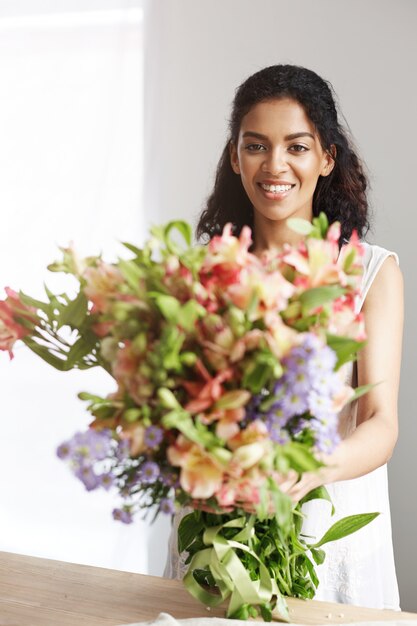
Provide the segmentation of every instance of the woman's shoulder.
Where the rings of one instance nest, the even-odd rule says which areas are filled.
[[[361,297],[359,303],[360,310],[372,285],[374,285],[373,293],[379,298],[378,294],[382,294],[383,298],[389,297],[389,293],[398,295],[402,287],[402,274],[399,265],[399,258],[397,253],[384,247],[367,242],[361,241],[365,253],[362,258],[363,270]]]
[[[370,243],[365,241],[361,241],[362,246],[364,250],[363,262],[364,268],[369,270],[375,266],[378,266],[377,270],[388,257],[393,257],[399,266],[399,259],[398,254],[394,251],[381,246],[376,244]]]

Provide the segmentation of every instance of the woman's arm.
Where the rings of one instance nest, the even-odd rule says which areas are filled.
[[[369,290],[363,308],[367,338],[367,343],[360,353],[358,360],[358,384],[379,383],[373,389],[358,400],[357,427],[353,433],[339,444],[332,454],[322,458],[326,465],[319,472],[307,472],[294,485],[294,476],[288,476],[281,486],[296,502],[310,491],[320,485],[361,476],[386,463],[391,457],[398,435],[398,424],[397,405],[400,371],[403,322],[403,285],[402,274],[394,258],[389,256],[382,265]]]

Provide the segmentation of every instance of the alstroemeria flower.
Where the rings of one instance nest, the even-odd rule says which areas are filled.
[[[198,414],[198,417],[203,424],[210,424],[217,421],[215,431],[217,436],[226,441],[238,434],[240,430],[238,424],[245,418],[245,411],[244,407],[249,401],[252,395],[246,390],[238,389],[226,393],[217,401],[210,412]]]
[[[196,367],[203,380],[195,382],[191,381],[181,381],[182,385],[193,399],[184,406],[185,410],[191,413],[199,413],[204,411],[208,408],[212,406],[215,401],[219,399],[224,392],[222,383],[233,378],[233,370],[230,368],[218,373],[215,377],[211,377],[209,373],[200,360],[197,360]]]
[[[264,317],[264,321],[268,329],[265,333],[265,338],[269,347],[275,356],[280,360],[299,340],[299,333],[295,330],[285,324],[281,317],[271,312],[267,312]]]
[[[228,440],[228,447],[233,451],[233,455],[228,467],[228,472],[233,476],[237,477],[242,475],[244,471],[257,465],[263,460],[268,461],[272,448],[272,443],[265,423],[260,420],[255,420],[248,425],[245,429],[239,431],[235,436]]]
[[[294,294],[295,290],[294,285],[285,279],[281,273],[275,271],[269,272],[251,267],[249,271],[242,271],[240,282],[232,285],[225,290],[225,297],[230,299],[234,305],[245,311],[250,307],[254,298],[257,298],[257,306],[250,312],[250,320],[253,321],[261,317],[266,310],[281,311],[287,306],[289,298]]]
[[[27,306],[22,302],[18,294],[13,290],[8,287],[4,288],[8,297],[4,300],[0,301],[0,350],[8,351],[11,360],[13,357],[12,349],[17,340],[21,339],[26,336],[31,334],[32,331],[17,321],[16,318],[21,318],[26,320],[36,327],[37,319],[35,309]]]
[[[112,303],[119,295],[119,287],[124,281],[122,274],[118,268],[102,261],[95,267],[88,267],[84,272],[83,277],[87,283],[84,288],[84,292],[88,299],[93,303],[96,310],[100,312],[104,312],[108,311]]]
[[[167,448],[167,456],[169,461],[172,465],[181,467],[180,478],[180,483],[182,488],[195,499],[207,499],[213,496],[221,487],[224,473],[224,469],[217,460],[201,447],[185,438],[183,435],[179,435],[174,445]]]
[[[146,447],[145,436],[146,430],[144,426],[140,424],[136,423],[131,423],[123,422],[122,427],[119,436],[122,441],[127,441],[129,445],[130,455],[133,457],[137,456],[146,450],[147,446]]]
[[[221,236],[216,236],[211,239],[208,245],[208,254],[204,262],[204,268],[211,267],[218,265],[226,265],[244,267],[253,262],[257,258],[248,251],[252,243],[251,231],[249,227],[244,226],[238,238],[232,235],[232,224],[229,223],[225,225]]]
[[[355,310],[355,303],[353,299],[348,299],[342,298],[333,302],[332,313],[329,318],[328,333],[349,337],[358,341],[364,341],[366,338],[364,314],[361,312],[357,313]]]

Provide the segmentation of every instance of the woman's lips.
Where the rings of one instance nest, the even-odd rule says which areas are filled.
[[[262,193],[267,199],[274,200],[279,200],[284,198],[288,196],[292,189],[295,185],[290,183],[286,184],[277,184],[261,183],[257,183]]]

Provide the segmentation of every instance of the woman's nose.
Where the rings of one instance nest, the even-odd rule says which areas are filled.
[[[266,157],[263,166],[263,170],[268,172],[272,174],[276,174],[287,170],[288,166],[285,156],[285,151],[279,148],[266,152]]]

